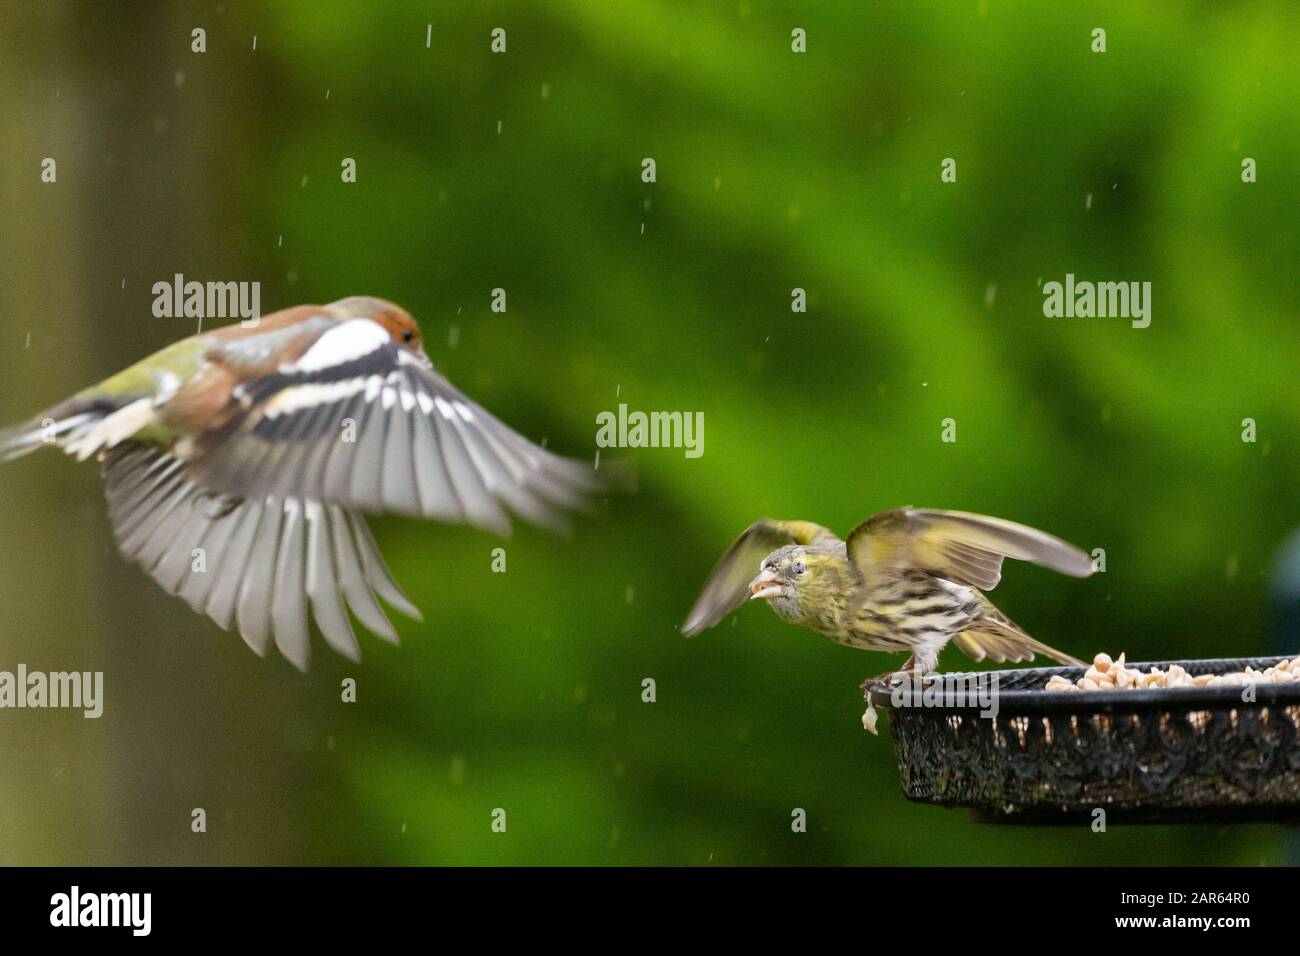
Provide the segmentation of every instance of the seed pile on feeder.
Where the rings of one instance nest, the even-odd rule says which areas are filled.
[[[1124,653],[1115,660],[1104,652],[1097,654],[1084,676],[1073,681],[1055,674],[1045,683],[1044,690],[1054,692],[1163,688],[1281,683],[1300,681],[1300,657],[1280,662],[1261,671],[1248,666],[1244,670],[1218,674],[1190,675],[1181,665],[1173,664],[1166,670],[1154,667],[1147,671],[1126,666]]]

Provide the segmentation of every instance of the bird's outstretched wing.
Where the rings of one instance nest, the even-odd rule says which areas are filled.
[[[367,512],[393,512],[473,525],[506,534],[510,528],[506,508],[544,528],[567,530],[566,510],[587,510],[590,498],[629,480],[620,462],[607,462],[600,468],[558,456],[521,437],[463,394],[423,358],[396,344],[382,327],[370,320],[356,317],[326,331],[300,358],[270,374],[242,381],[230,394],[235,413],[225,426],[200,439],[188,459],[188,477],[205,487],[250,498],[269,496],[319,501]]]
[[[353,661],[361,656],[347,609],[372,632],[396,644],[397,635],[375,596],[418,621],[420,614],[394,583],[361,515],[340,506],[297,497],[228,499],[209,494],[186,478],[183,462],[151,445],[125,441],[104,455],[102,469],[110,519],[121,554],[142,566],[167,592],[179,596],[227,630],[234,624],[254,652],[264,656],[271,639],[286,658],[303,671],[310,661],[308,608],[329,646]]]
[[[1092,559],[1081,550],[1057,538],[1024,525],[991,517],[954,511],[904,508],[878,513],[854,528],[847,540],[848,558],[866,578],[886,569],[920,568],[948,581],[985,590],[993,589],[999,582],[1004,557],[1029,561],[1074,577],[1085,577],[1093,573]]]
[[[748,594],[746,585],[757,574],[764,556],[783,546],[793,544],[809,544],[819,540],[840,540],[829,530],[812,522],[760,519],[744,531],[721,557],[710,574],[702,591],[680,631],[689,637],[715,625],[744,602]]]

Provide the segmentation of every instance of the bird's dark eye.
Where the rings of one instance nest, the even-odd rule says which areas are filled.
[[[414,331],[408,329],[403,332],[403,340],[405,343],[409,343],[413,341],[414,335]]]
[[[796,561],[792,567],[793,574],[796,576],[802,576],[806,571],[806,564],[802,561]]]

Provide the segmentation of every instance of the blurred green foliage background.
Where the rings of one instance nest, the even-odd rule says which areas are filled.
[[[1300,651],[1300,636],[1272,624],[1267,577],[1279,545],[1300,521],[1299,278],[1299,9],[1293,4],[666,2],[662,0],[351,4],[304,2],[52,3],[0,15],[0,416],[7,425],[193,331],[187,320],[152,317],[150,285],[180,272],[190,279],[261,280],[263,310],[363,293],[395,299],[421,320],[432,359],[457,383],[523,433],[580,458],[593,455],[597,412],[618,407],[705,412],[705,453],[634,451],[642,488],[562,540],[521,525],[507,545],[508,573],[490,573],[492,538],[476,531],[393,519],[374,522],[395,575],[427,616],[396,649],[370,639],[357,669],[317,645],[311,674],[254,655],[116,557],[94,468],[38,454],[0,472],[0,667],[104,670],[106,711],[98,722],[68,712],[0,711],[0,863],[1151,864],[1281,862],[1286,831],[1272,826],[1087,829],[994,828],[901,798],[889,740],[863,734],[859,681],[901,661],[831,645],[755,606],[692,642],[675,631],[718,553],[756,516],[811,518],[843,531],[873,511],[904,504],[975,510],[1025,521],[1107,554],[1107,572],[1082,582],[1011,566],[996,601],[1035,636],[1086,658],[1102,649],[1138,660]],[[1153,282],[1153,323],[1043,317],[1040,282],[1078,278]],[[344,676],[359,681],[358,703],[339,702]],[[39,182],[45,156],[57,158],[58,184]],[[958,182],[940,183],[941,158],[957,159]],[[507,29],[507,53],[490,53],[489,31]],[[192,808],[208,811],[208,833],[190,833]],[[792,288],[808,290],[808,313],[791,313]],[[489,311],[492,288],[508,290],[507,313]],[[807,809],[808,833],[791,833],[792,808]],[[1107,53],[1090,52],[1092,28],[1107,29]],[[1240,181],[1244,156],[1258,161],[1258,183]],[[508,833],[489,830],[495,807],[508,810]],[[807,30],[808,53],[791,52],[792,28]],[[357,160],[358,182],[341,182],[342,158]],[[940,442],[942,419],[957,421],[957,443]],[[206,29],[207,53],[190,52],[193,28]],[[656,159],[657,183],[641,182],[642,158]],[[657,681],[657,703],[641,702],[643,678]],[[1258,442],[1241,441],[1246,417],[1258,422]]]

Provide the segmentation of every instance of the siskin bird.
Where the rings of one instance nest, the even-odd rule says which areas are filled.
[[[81,460],[94,455],[100,460],[110,519],[120,552],[225,630],[234,625],[253,651],[263,656],[271,641],[300,670],[309,665],[309,612],[329,646],[355,662],[361,656],[348,611],[376,635],[395,643],[397,635],[375,596],[417,621],[421,614],[393,582],[362,514],[388,512],[473,525],[505,535],[511,526],[507,510],[553,531],[567,529],[566,510],[585,510],[591,497],[628,478],[616,462],[602,470],[552,454],[507,428],[438,373],[423,351],[419,327],[406,310],[381,299],[358,295],[324,306],[302,305],[261,318],[255,326],[230,325],[180,341],[0,435],[0,460],[12,459],[50,443]]]
[[[998,585],[1004,557],[1026,560],[1075,577],[1086,577],[1094,571],[1092,561],[1082,550],[1040,531],[1002,519],[960,512],[906,507],[878,513],[857,526],[844,541],[827,529],[811,522],[759,520],[749,527],[720,558],[681,630],[688,637],[715,625],[747,599],[765,599],[778,616],[841,644],[868,650],[912,652],[902,669],[921,674],[934,670],[940,650],[951,641],[977,662],[987,657],[998,662],[1032,660],[1037,653],[1076,666],[1082,662],[1032,638],[1000,612],[982,592]]]

